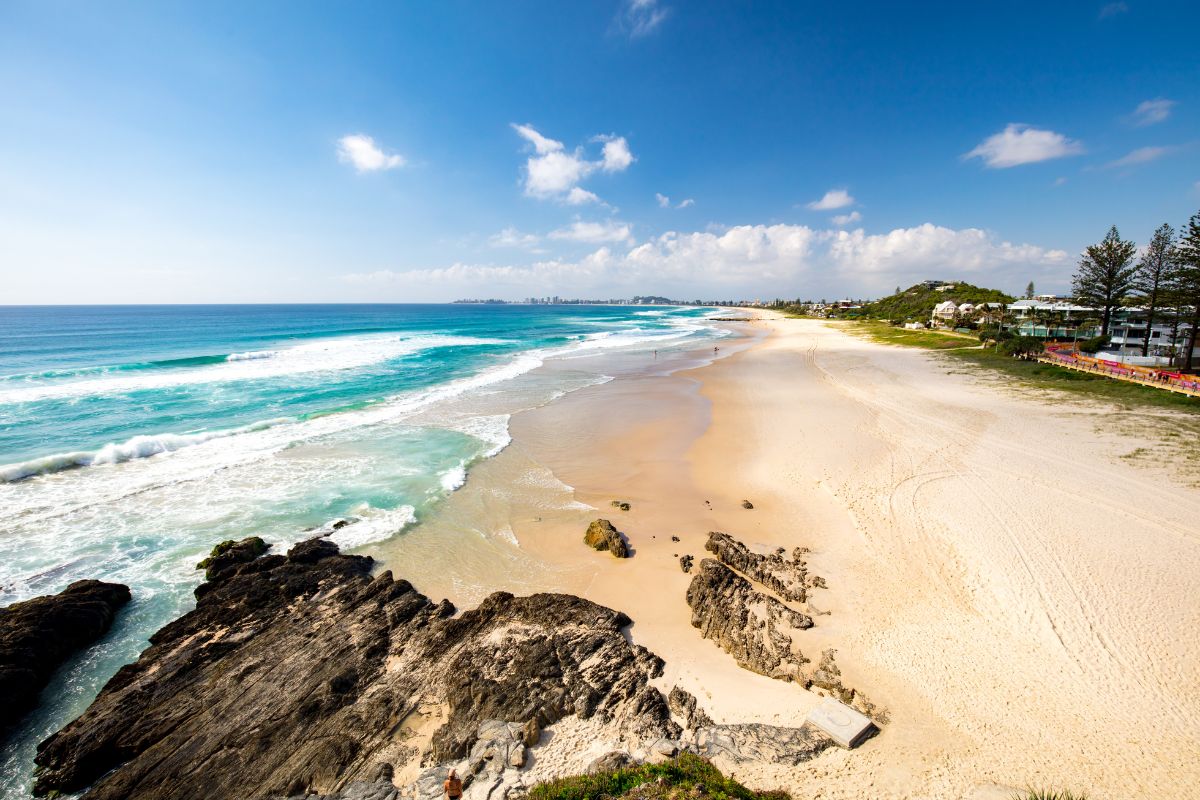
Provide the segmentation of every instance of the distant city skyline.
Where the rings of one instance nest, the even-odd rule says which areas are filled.
[[[387,5],[70,3],[20,0],[0,6],[0,79],[5,87],[0,138],[0,303],[235,302],[445,302],[468,297],[844,298],[881,296],[934,275],[1020,293],[1031,279],[1045,293],[1066,293],[1080,251],[1114,225],[1141,245],[1163,221],[1177,226],[1200,208],[1200,100],[1194,42],[1200,7],[1185,2],[951,4],[855,6],[626,0],[585,3]]]

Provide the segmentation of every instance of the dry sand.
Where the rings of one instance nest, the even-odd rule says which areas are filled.
[[[1086,791],[1093,799],[1196,797],[1200,766],[1200,492],[1177,479],[1168,463],[1146,467],[1121,457],[1147,443],[1107,429],[1111,414],[1104,408],[1058,402],[957,370],[931,353],[864,342],[818,321],[767,318],[752,323],[756,336],[711,366],[672,375],[623,378],[512,418],[513,446],[479,468],[448,504],[445,526],[477,532],[458,552],[461,571],[414,582],[425,592],[471,603],[491,589],[572,591],[630,614],[633,637],[667,660],[664,689],[678,683],[693,692],[717,721],[799,725],[819,696],[745,671],[690,626],[677,554],[701,556],[708,530],[723,530],[757,548],[810,546],[810,567],[829,582],[812,601],[821,610],[806,655],[834,646],[846,682],[889,711],[884,732],[853,752],[835,750],[800,768],[741,768],[738,777],[759,788],[784,787],[800,798],[984,798],[1001,786],[1051,786]],[[434,525],[420,527],[380,553],[397,574],[415,575],[448,533]],[[594,516],[607,516],[627,535],[636,553],[626,561],[583,548],[582,529]],[[612,498],[631,502],[629,513],[608,507]]]

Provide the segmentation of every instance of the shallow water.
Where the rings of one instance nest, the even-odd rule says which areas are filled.
[[[81,712],[116,668],[136,658],[152,632],[191,607],[197,563],[217,541],[257,534],[282,551],[289,543],[330,530],[337,519],[349,521],[330,537],[350,549],[429,528],[414,540],[414,552],[454,551],[457,536],[484,536],[497,563],[529,567],[503,530],[471,531],[481,517],[438,521],[445,499],[468,481],[471,470],[507,446],[509,416],[609,379],[615,355],[652,354],[702,350],[725,333],[703,320],[708,310],[596,306],[207,306],[199,307],[0,308],[0,605],[60,590],[75,579],[94,578],[127,583],[135,596],[109,636],[65,667],[43,695],[43,703],[0,752],[0,799],[27,797],[35,744]],[[570,507],[570,491],[531,466],[525,479],[541,485],[513,486],[525,503]]]

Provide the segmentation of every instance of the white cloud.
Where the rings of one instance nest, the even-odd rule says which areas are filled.
[[[1177,101],[1163,98],[1144,101],[1137,106],[1132,115],[1132,122],[1138,126],[1146,126],[1155,124],[1165,121],[1169,117]]]
[[[855,200],[845,189],[832,189],[825,194],[820,200],[814,201],[807,204],[807,208],[814,210],[833,210],[843,208],[854,204]]]
[[[672,208],[671,198],[660,193],[656,193],[655,197],[660,208]],[[687,208],[693,206],[696,202],[691,198],[687,198],[674,205],[674,208],[679,209]]]
[[[862,215],[857,211],[853,211],[849,214],[837,215],[832,218],[832,222],[838,226],[842,226],[861,221]]]
[[[602,203],[599,197],[594,193],[577,186],[570,189],[565,198],[565,202],[570,205],[582,205],[590,203]]]
[[[609,242],[625,242],[632,243],[633,239],[630,225],[611,220],[603,222],[590,222],[577,220],[568,227],[553,231],[547,237],[551,239],[595,244]]]
[[[598,170],[611,173],[625,171],[635,160],[624,137],[608,136],[593,137],[593,142],[604,142],[600,160],[590,160],[581,146],[567,152],[562,142],[544,136],[531,126],[513,123],[512,128],[533,147],[534,152],[527,160],[525,166],[525,193],[530,196],[545,199],[557,199],[572,205],[580,205],[592,202],[601,203],[600,198],[594,193],[577,185]]]
[[[489,238],[489,243],[492,247],[515,248],[532,248],[540,242],[540,237],[534,234],[525,234],[513,227],[508,227]]]
[[[339,160],[345,163],[351,163],[358,172],[365,172],[391,169],[403,166],[406,162],[405,158],[398,154],[388,154],[378,147],[372,137],[362,134],[355,134],[342,137],[338,142],[337,152]]]
[[[1052,186],[1057,187],[1064,185],[1069,181],[1065,176],[1061,176],[1056,178],[1052,185]]]
[[[1079,154],[1084,151],[1081,144],[1053,131],[1037,129],[1024,124],[1010,123],[1004,130],[989,137],[963,156],[963,160],[977,157],[982,158],[987,166],[993,168],[1006,168]]]
[[[604,142],[603,149],[603,157],[600,167],[607,172],[618,172],[623,171],[629,167],[635,159],[630,150],[625,137],[599,137]]]
[[[666,7],[660,7],[657,0],[624,0],[624,4],[617,20],[619,27],[632,38],[639,38],[647,35],[655,30],[670,15],[670,9]]]
[[[1124,2],[1110,2],[1102,6],[1099,12],[1099,20],[1107,19],[1128,12],[1130,7]]]
[[[1107,168],[1115,168],[1130,167],[1151,162],[1172,152],[1175,148],[1163,146],[1148,146],[1134,150],[1122,157],[1103,165]]]
[[[669,232],[619,253],[606,244],[579,260],[551,259],[524,265],[456,264],[449,267],[345,276],[346,280],[357,282],[397,281],[407,286],[425,285],[431,295],[462,293],[486,284],[495,296],[556,293],[574,296],[611,296],[652,291],[690,297],[765,297],[807,295],[872,295],[940,274],[991,286],[1022,286],[1032,278],[1042,285],[1064,280],[1072,265],[1068,252],[1027,244],[1012,244],[977,228],[953,229],[927,224],[870,235],[864,231],[820,230],[794,225],[748,225],[701,232]],[[632,243],[627,224],[578,222],[550,237],[585,242]]]
[[[548,138],[543,136],[530,125],[521,125],[513,123],[512,126],[517,133],[531,143],[534,147],[536,152],[541,155],[557,151],[563,150],[563,143]]]

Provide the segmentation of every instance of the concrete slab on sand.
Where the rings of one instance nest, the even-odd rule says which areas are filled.
[[[815,708],[810,711],[806,720],[820,729],[845,748],[852,748],[862,741],[873,729],[874,725],[868,717],[828,696]]]

